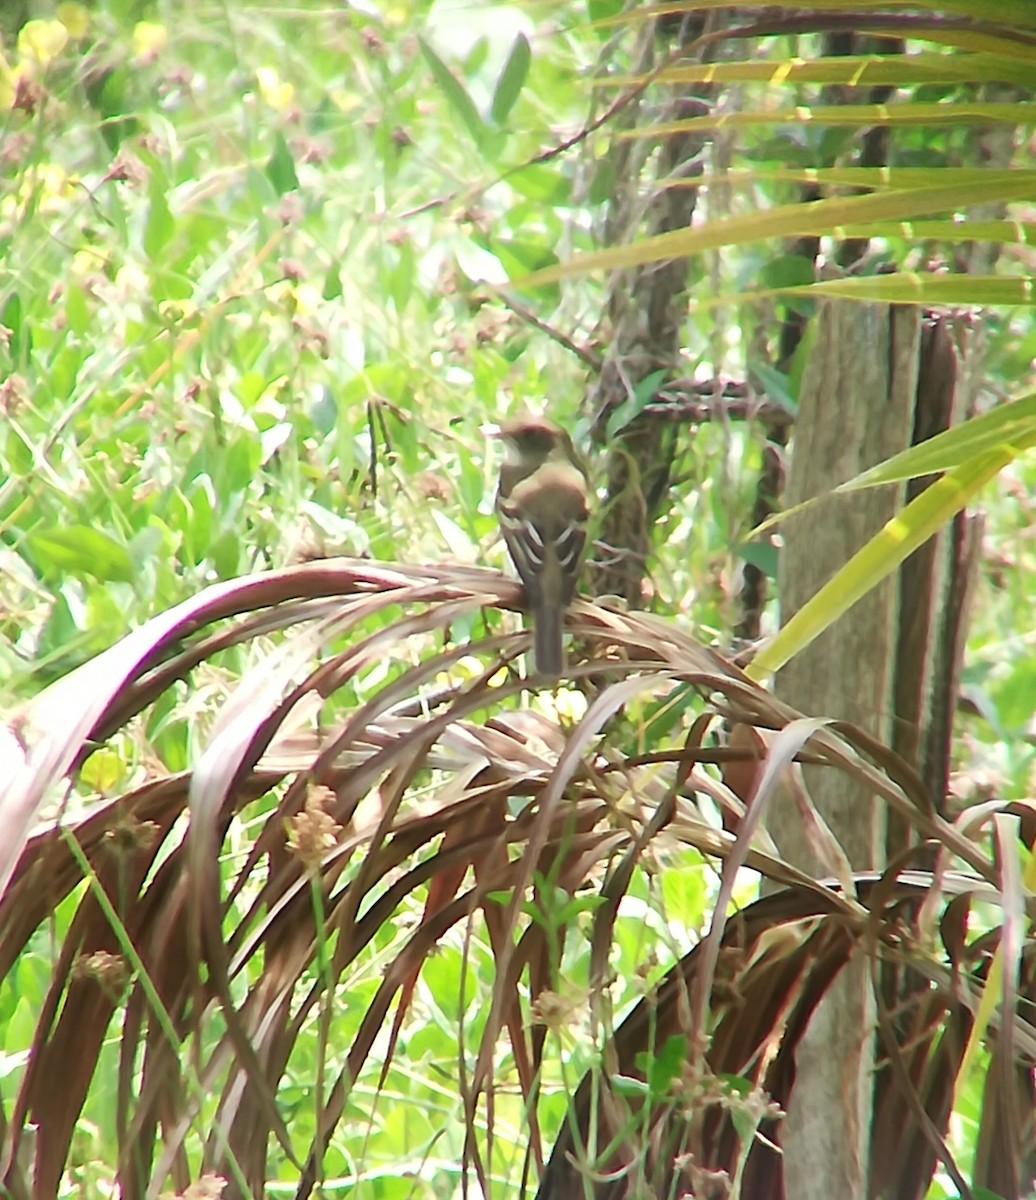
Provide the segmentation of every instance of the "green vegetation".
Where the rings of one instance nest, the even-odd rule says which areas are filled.
[[[1018,161],[1034,115],[1015,95],[1033,64],[991,32],[909,45],[918,57],[866,82],[903,86],[925,120],[900,130],[895,171],[834,165],[882,106],[843,106],[820,126],[820,88],[846,84],[830,63],[777,66],[817,41],[781,33],[705,74],[728,89],[730,115],[676,128],[624,125],[634,100],[591,129],[617,97],[641,91],[643,42],[614,3],[181,4],[99,0],[29,7],[0,17],[0,683],[11,725],[0,732],[1,841],[30,848],[0,909],[0,1096],[6,1128],[41,1124],[40,1160],[58,1195],[109,1196],[118,1176],[180,1193],[214,1162],[243,1194],[292,1195],[310,1163],[325,1195],[383,1198],[459,1196],[461,1173],[502,1197],[537,1179],[580,1081],[620,1022],[709,927],[726,856],[809,891],[764,845],[724,842],[718,814],[733,793],[706,752],[697,785],[683,787],[700,716],[720,693],[728,711],[778,729],[786,718],[700,643],[727,645],[740,618],[739,573],[746,558],[773,573],[772,546],[748,545],[766,436],[760,421],[702,423],[677,452],[672,502],[655,528],[643,616],[587,603],[574,614],[575,643],[593,663],[572,688],[528,692],[519,676],[518,592],[494,570],[505,563],[492,509],[497,470],[481,424],[544,403],[591,449],[586,387],[609,342],[601,270],[691,255],[683,369],[639,374],[605,425],[611,438],[670,385],[735,377],[792,411],[810,340],[777,365],[773,328],[833,292],[902,303],[986,304],[983,409],[1008,398],[1017,424],[969,428],[936,463],[918,456],[897,478],[948,467],[957,490],[906,534],[929,533],[977,494],[988,514],[955,755],[958,802],[1031,797],[1036,696],[1032,441],[1036,174]],[[647,163],[668,135],[716,139],[700,216],[690,227],[603,249],[619,143]],[[916,791],[825,733],[816,744],[989,882],[1001,882],[991,849],[925,817]],[[652,1033],[624,1080],[633,1114],[647,1094],[684,1114],[678,1083],[688,1047]],[[790,238],[876,238],[869,269],[821,283]],[[969,1171],[990,1055],[980,1049],[957,1084],[953,1152]],[[766,1118],[747,1080],[731,1073],[724,1096],[746,1145]],[[770,128],[779,88],[795,85],[817,124]],[[659,53],[651,91],[702,78]],[[31,1111],[13,1111],[37,1039]],[[984,894],[983,929],[999,925],[1001,894]],[[939,113],[968,102],[980,116],[943,125]],[[739,875],[733,900],[750,904],[757,878]],[[845,580],[821,618],[829,623],[852,590]],[[864,919],[847,901],[840,915],[863,938]],[[871,560],[855,582],[866,590],[884,567]],[[71,685],[19,710],[78,667]],[[996,267],[982,267],[983,246],[1005,246]],[[826,189],[803,216],[803,186]],[[942,1174],[929,1195],[956,1195]]]

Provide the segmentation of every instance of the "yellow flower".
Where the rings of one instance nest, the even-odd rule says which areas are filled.
[[[294,286],[287,278],[275,282],[266,289],[266,296],[268,304],[268,311],[273,310],[279,313],[285,309],[294,306]]]
[[[25,64],[43,69],[61,53],[69,39],[69,31],[60,20],[33,19],[25,23],[19,32],[17,45],[20,58]]]
[[[467,683],[479,677],[485,669],[485,663],[477,657],[467,655],[458,659],[451,667],[449,671],[442,671],[436,674],[436,684],[441,687],[446,687],[461,683]],[[493,687],[500,686],[507,680],[507,673],[505,669],[500,669],[489,681],[489,686]]]
[[[92,277],[104,272],[107,266],[107,255],[100,250],[87,246],[76,251],[69,263],[68,274],[70,279],[80,283],[84,282]]]
[[[585,715],[588,705],[585,694],[573,688],[561,687],[551,694],[540,692],[534,697],[533,706],[550,717],[565,724],[574,725]]]
[[[296,303],[296,315],[301,316],[310,316],[316,313],[322,306],[322,296],[319,288],[310,283],[302,282],[295,286],[294,295]]]
[[[69,175],[55,162],[30,165],[22,174],[17,190],[5,196],[0,204],[0,215],[8,219],[20,219],[31,210],[37,214],[58,214],[67,210],[69,200],[78,194],[77,180]]]
[[[57,19],[64,25],[70,37],[74,39],[80,39],[86,36],[89,28],[89,14],[87,10],[82,4],[66,0],[58,4],[56,12]]]
[[[135,25],[132,37],[134,53],[138,61],[150,61],[158,56],[165,46],[168,40],[168,31],[165,25],[160,23],[147,21],[140,21]]]
[[[295,89],[291,83],[282,81],[276,69],[272,67],[260,67],[255,70],[260,94],[265,103],[275,110],[283,112],[292,106],[295,98]]]
[[[338,88],[331,88],[329,97],[343,114],[349,114],[362,106],[363,102],[361,98],[357,93]]]

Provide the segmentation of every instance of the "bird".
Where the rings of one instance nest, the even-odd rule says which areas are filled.
[[[558,678],[566,668],[561,629],[564,610],[572,601],[585,549],[589,486],[587,474],[566,431],[546,418],[526,414],[503,422],[491,431],[503,444],[505,453],[496,498],[496,510],[504,541],[524,588],[533,619],[535,670],[543,676]]]

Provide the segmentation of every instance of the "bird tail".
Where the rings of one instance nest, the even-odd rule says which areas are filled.
[[[534,658],[537,672],[543,675],[556,678],[562,674],[565,666],[565,658],[562,637],[562,613],[560,609],[550,606],[536,611],[535,618],[534,641]]]

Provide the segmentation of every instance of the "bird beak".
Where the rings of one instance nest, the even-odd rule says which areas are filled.
[[[480,426],[480,431],[486,438],[499,438],[502,432],[501,428],[498,424],[491,422],[486,422]]]

